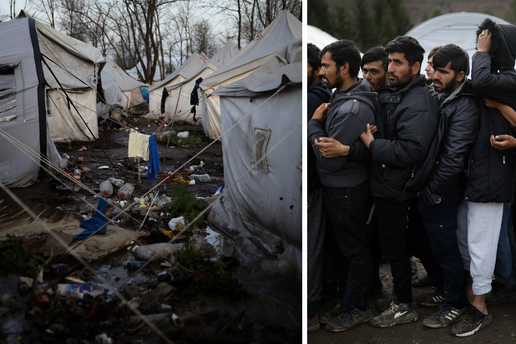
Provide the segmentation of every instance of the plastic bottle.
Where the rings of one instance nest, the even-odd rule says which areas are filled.
[[[125,183],[118,191],[118,197],[123,199],[128,198],[129,198],[134,190],[134,186],[130,183]]]
[[[108,179],[111,183],[113,185],[117,187],[120,187],[124,185],[125,183],[125,181],[121,179],[117,179],[117,178],[112,177]]]
[[[204,182],[208,182],[212,180],[208,174],[192,174],[191,176],[190,174],[190,179],[195,179],[193,180]]]
[[[81,181],[81,172],[77,166],[76,166],[73,173],[74,178],[79,184]],[[78,184],[75,184],[74,187],[74,191],[79,191],[81,188],[82,187]]]
[[[128,261],[126,267],[130,270],[135,270],[139,268],[145,264],[147,262],[143,261]]]
[[[104,180],[106,181],[101,182],[99,188],[103,196],[108,197],[112,195],[113,193],[113,184],[108,180]]]

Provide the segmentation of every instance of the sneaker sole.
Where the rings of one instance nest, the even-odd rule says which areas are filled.
[[[386,324],[375,324],[374,319],[370,322],[372,326],[377,327],[383,328],[387,328],[392,327],[396,325],[400,325],[418,321],[418,316],[417,314],[414,318],[410,318],[402,320],[399,320],[395,322]]]
[[[492,320],[492,316],[491,314],[487,314],[489,315],[485,318],[484,319],[481,324],[471,331],[463,333],[456,333],[453,328],[452,330],[452,334],[458,337],[465,337],[473,335],[481,329],[486,327],[491,324]]]
[[[329,329],[331,328],[326,327],[327,330],[331,332],[341,332],[349,330],[354,328],[359,325],[363,323],[365,323],[372,319],[374,315],[373,315],[372,311],[370,315],[370,316],[362,321],[355,324],[349,327],[345,328]]]
[[[316,325],[311,327],[308,327],[308,333],[316,331],[320,329],[320,323]]]

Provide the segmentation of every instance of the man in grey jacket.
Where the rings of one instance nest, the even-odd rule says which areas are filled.
[[[355,160],[345,156],[330,159],[324,157],[314,142],[322,137],[331,137],[349,146],[358,141],[367,124],[373,122],[377,108],[377,95],[366,80],[358,80],[357,76],[360,66],[360,53],[351,40],[341,40],[326,46],[321,53],[321,69],[320,74],[324,79],[329,89],[336,89],[330,99],[330,103],[323,104],[315,112],[308,124],[308,136],[316,156],[316,164],[323,190],[323,201],[326,208],[340,249],[352,266],[354,279],[352,305],[342,314],[326,325],[327,329],[334,332],[345,331],[371,319],[373,315],[368,303],[368,299],[371,289],[372,261],[368,243],[366,224],[368,213],[367,202],[369,189],[368,184],[368,160]]]

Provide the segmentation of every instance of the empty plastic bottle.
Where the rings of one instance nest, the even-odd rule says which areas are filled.
[[[125,184],[124,180],[115,178],[113,177],[112,177],[108,179],[111,183],[113,185],[117,187],[120,187],[124,185]]]
[[[81,173],[80,169],[76,166],[73,173],[74,179],[79,183],[81,182]],[[73,187],[76,192],[80,190],[81,186],[78,184],[75,184],[74,187]]]
[[[123,199],[128,198],[129,198],[134,190],[134,186],[130,183],[125,183],[118,191],[118,197]]]
[[[104,197],[108,197],[112,195],[113,193],[113,184],[108,180],[104,180],[106,181],[101,182],[99,186],[100,192]]]

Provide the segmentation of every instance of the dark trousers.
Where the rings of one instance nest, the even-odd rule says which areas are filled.
[[[353,270],[353,296],[352,303],[358,308],[366,307],[368,303],[368,299],[371,289],[372,262],[367,234],[367,229],[366,224],[368,216],[368,183],[366,182],[356,187],[346,188],[323,187],[323,201],[326,208],[334,231],[335,237],[341,251],[350,263]]]
[[[412,200],[408,200],[400,203],[396,203],[386,199],[376,198],[376,213],[378,224],[382,254],[389,262],[394,285],[394,292],[399,302],[404,303],[412,303],[411,270],[409,248],[408,213]]]
[[[418,207],[419,212],[423,220],[424,226],[427,233],[428,241],[435,263],[439,266],[441,271],[439,272],[442,277],[442,286],[440,286],[447,302],[457,308],[461,308],[465,296],[464,289],[464,267],[462,257],[459,250],[457,240],[457,210],[463,199],[465,189],[463,185],[454,189],[447,191],[441,203],[437,205],[431,206],[426,205],[422,198],[419,200]]]

